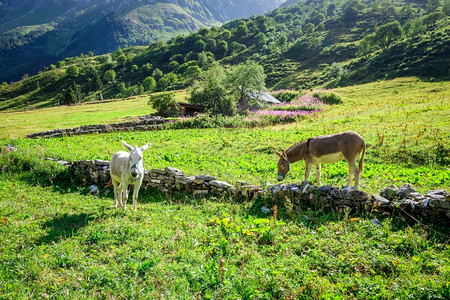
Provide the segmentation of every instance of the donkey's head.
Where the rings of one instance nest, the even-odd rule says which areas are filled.
[[[279,158],[279,160],[277,164],[277,180],[279,181],[283,180],[287,173],[289,172],[290,168],[290,164],[285,150],[281,151],[281,152],[274,149],[273,149],[275,153]]]
[[[152,143],[149,143],[139,148],[137,146],[133,147],[128,144],[124,141],[122,139],[122,143],[127,149],[130,153],[129,157],[130,161],[130,169],[131,175],[135,178],[139,175],[141,175],[141,177],[143,172],[144,172],[143,159],[143,152],[148,149],[151,144]]]

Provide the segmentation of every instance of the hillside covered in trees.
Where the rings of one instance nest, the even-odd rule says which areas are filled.
[[[57,0],[17,0],[13,1],[0,1],[0,82],[20,79],[23,74],[34,74],[44,67],[70,56],[74,56],[91,51],[99,55],[113,51],[126,45],[147,45],[154,41],[165,40],[180,34],[187,34],[204,27],[218,26],[229,20],[268,12],[282,4],[285,0],[241,0],[237,1],[201,0],[168,1],[164,0],[67,0],[63,1]]]
[[[36,75],[11,84],[3,83],[0,89],[0,109],[22,109],[30,107],[52,106],[69,101],[88,101],[129,96],[156,91],[170,90],[189,87],[203,78],[206,71],[217,62],[225,67],[243,63],[250,59],[262,66],[266,75],[266,84],[270,89],[287,88],[303,89],[321,86],[332,87],[401,76],[419,76],[430,80],[449,77],[450,64],[450,1],[429,0],[425,1],[361,1],[357,0],[331,1],[288,1],[281,7],[267,14],[229,22],[220,27],[205,28],[186,36],[178,35],[165,42],[159,41],[144,47],[125,47],[109,54],[94,57],[93,52],[65,59],[47,67]]]

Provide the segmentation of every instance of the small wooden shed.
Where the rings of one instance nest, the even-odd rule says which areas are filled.
[[[196,114],[205,112],[204,111],[204,107],[202,106],[198,106],[183,102],[179,102],[180,116],[193,116]]]

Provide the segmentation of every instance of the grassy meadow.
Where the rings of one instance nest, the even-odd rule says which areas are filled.
[[[294,212],[281,207],[266,215],[261,212],[262,205],[272,206],[272,199],[260,199],[246,203],[237,203],[227,198],[207,199],[168,195],[146,190],[141,192],[137,211],[109,209],[113,202],[111,193],[106,195],[102,186],[100,195],[86,195],[86,185],[74,185],[63,167],[41,158],[48,157],[68,160],[107,159],[116,151],[121,150],[121,138],[131,144],[153,143],[144,157],[146,169],[170,166],[184,170],[187,175],[210,174],[228,182],[246,181],[258,184],[275,183],[276,158],[271,147],[280,149],[311,136],[353,129],[365,138],[367,145],[366,162],[361,184],[363,190],[375,194],[389,184],[410,183],[420,191],[449,187],[450,82],[425,82],[415,78],[401,78],[333,90],[343,99],[343,104],[328,106],[321,112],[292,124],[260,128],[167,130],[147,132],[127,132],[32,140],[22,138],[32,127],[16,131],[17,140],[1,130],[1,144],[11,143],[19,150],[13,154],[2,145],[0,159],[0,235],[4,242],[0,243],[0,299],[59,298],[70,299],[334,299],[448,299],[450,295],[450,233],[448,227],[433,226],[428,228],[401,218],[379,216],[382,226],[376,227],[370,221],[372,214],[349,215],[345,212],[322,212],[299,206]],[[323,184],[345,185],[348,172],[345,162],[322,166]],[[102,116],[100,103],[95,118],[86,116],[86,121],[98,124],[101,117],[106,122],[141,114],[130,107],[121,115]],[[285,182],[303,181],[304,163],[293,164]],[[48,129],[57,128],[63,113],[59,107],[49,111]],[[39,111],[24,113],[31,127]],[[19,122],[10,126],[10,132],[22,126]],[[0,114],[4,121],[10,113]]]
[[[80,105],[55,107],[24,111],[14,112],[4,112],[0,113],[0,138],[22,138],[31,133],[61,128],[71,128],[86,125],[105,124],[122,122],[131,120],[139,116],[155,113],[155,110],[148,104],[149,96],[137,96],[124,100],[110,100],[103,102],[87,103]],[[175,91],[175,99],[179,102],[185,101],[186,94],[184,90],[182,91]]]

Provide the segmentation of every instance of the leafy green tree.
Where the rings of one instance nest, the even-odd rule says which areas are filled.
[[[180,65],[177,61],[171,61],[168,66],[170,70],[171,70],[176,72],[178,69]]]
[[[176,54],[172,56],[171,56],[169,60],[172,62],[173,61],[175,61],[179,63],[180,64],[182,64],[184,61],[184,56],[181,54]]]
[[[444,2],[442,7],[442,11],[446,16],[450,16],[450,0],[445,0],[445,2]]]
[[[436,10],[440,5],[440,1],[438,0],[427,0],[426,9],[427,7],[428,12],[431,12]]]
[[[122,55],[118,56],[116,60],[117,60],[117,63],[121,66],[125,66],[127,62],[127,59],[125,55]]]
[[[265,45],[266,45],[267,41],[267,37],[263,32],[259,32],[255,37],[255,44],[257,47],[261,47]]]
[[[209,51],[214,52],[216,49],[217,45],[216,40],[212,38],[208,38],[206,41],[206,50]]]
[[[226,29],[221,33],[220,37],[224,40],[227,40],[231,38],[232,35],[230,31]]]
[[[93,91],[96,91],[102,88],[102,82],[99,75],[95,73],[91,79],[90,85],[90,89]]]
[[[202,69],[206,69],[207,68],[209,63],[207,53],[203,51],[204,52],[199,53],[198,58],[198,64]]]
[[[152,108],[156,110],[158,115],[165,116],[173,116],[177,115],[179,110],[179,106],[175,99],[175,94],[172,92],[161,92],[163,93],[152,94],[150,97],[148,104],[152,106]]]
[[[275,42],[275,46],[279,48],[283,48],[287,43],[287,38],[285,34],[281,35]]]
[[[75,104],[77,102],[77,98],[74,91],[72,87],[68,87],[70,88],[66,89],[64,96],[64,104],[68,105],[71,104]]]
[[[159,69],[157,68],[153,71],[152,76],[157,82],[163,75],[164,75],[162,71]]]
[[[142,85],[144,89],[145,92],[150,92],[154,90],[156,86],[156,82],[154,78],[150,76],[148,76],[143,80]]]
[[[243,44],[238,43],[234,41],[234,42],[231,43],[231,49],[232,53],[238,53],[246,49],[246,46]]]
[[[148,63],[146,63],[142,65],[142,69],[147,73],[151,71],[152,67],[152,64]]]
[[[345,6],[343,12],[343,17],[344,21],[348,22],[352,22],[356,20],[360,11],[361,7],[361,3],[357,0],[350,0]]]
[[[248,33],[248,29],[245,21],[239,21],[239,22],[236,27],[236,32],[238,36],[244,36]]]
[[[245,110],[257,103],[253,96],[266,90],[265,81],[266,75],[265,75],[263,67],[255,62],[247,59],[246,63],[242,63],[232,68],[227,79],[232,87],[232,91],[238,100],[237,101],[239,110]]]
[[[116,77],[116,72],[113,70],[109,70],[107,71],[106,71],[103,77],[106,82],[110,83],[115,81]]]
[[[133,73],[137,71],[138,71],[139,67],[135,64],[134,63],[131,67],[131,72]]]
[[[206,73],[205,80],[191,87],[188,91],[190,95],[189,102],[195,105],[203,106],[207,112],[214,114],[231,115],[234,113],[236,106],[236,100],[229,92],[226,74],[223,67],[216,63]]]
[[[423,19],[423,24],[430,28],[436,26],[437,22],[445,17],[445,16],[442,12],[438,11],[436,11],[426,15]]]
[[[117,57],[124,56],[124,53],[120,47],[113,53],[113,58],[116,60],[119,58]]]
[[[157,85],[158,89],[162,91],[166,90],[178,82],[178,77],[175,73],[171,72],[164,75],[158,80]]]
[[[191,80],[192,81],[198,77],[199,77],[202,72],[201,68],[198,66],[189,66],[183,73],[183,77]]]
[[[304,26],[303,30],[305,34],[308,34],[314,32],[315,27],[314,24],[310,23],[308,23]]]
[[[400,24],[396,21],[394,22],[390,22],[386,24],[381,26],[376,30],[374,38],[377,45],[385,49],[389,48],[394,41],[402,37],[403,32],[402,31]]]
[[[217,44],[217,51],[219,55],[223,57],[228,51],[228,43],[226,41],[222,40]]]
[[[199,39],[201,40],[196,41],[194,45],[194,49],[196,53],[201,52],[205,50],[206,48],[206,44],[203,40]]]
[[[73,78],[77,78],[79,75],[80,71],[78,67],[74,65],[67,68],[66,73],[69,76]]]

